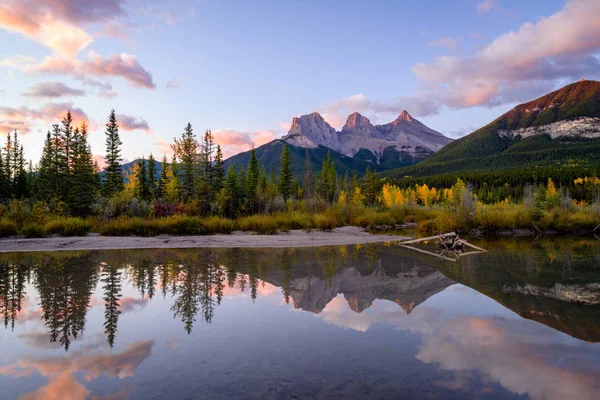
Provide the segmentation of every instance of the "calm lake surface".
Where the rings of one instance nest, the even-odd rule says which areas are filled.
[[[223,399],[281,399],[340,398],[373,399],[469,398],[600,399],[600,240],[552,238],[540,240],[503,240],[475,243],[488,249],[490,253],[468,256],[457,262],[446,261],[389,244],[298,249],[237,249],[145,250],[0,254],[0,315],[4,328],[0,328],[0,398],[5,399]]]

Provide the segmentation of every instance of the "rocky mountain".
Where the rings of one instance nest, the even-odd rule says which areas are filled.
[[[482,128],[449,144],[434,155],[416,166],[387,172],[388,177],[414,176],[419,177],[451,173],[479,172],[565,165],[595,166],[600,162],[600,82],[583,80],[569,85],[535,100],[517,106]]]
[[[430,128],[413,118],[407,111],[403,111],[397,119],[385,125],[372,125],[369,119],[356,112],[350,115],[341,131],[337,132],[316,112],[293,119],[289,133],[282,138],[285,142],[299,147],[312,148],[323,146],[350,157],[356,157],[378,164],[396,161],[406,164],[413,164],[429,156],[453,140]]]

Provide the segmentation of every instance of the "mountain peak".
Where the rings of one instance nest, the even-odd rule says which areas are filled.
[[[354,112],[348,116],[346,123],[345,122],[344,128],[353,128],[359,126],[371,126],[371,124],[370,120],[366,117],[357,112]]]
[[[414,120],[412,116],[405,110],[402,110],[395,122],[404,121],[409,122],[413,122]]]

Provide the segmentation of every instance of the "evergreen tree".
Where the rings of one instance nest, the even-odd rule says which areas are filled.
[[[196,175],[195,166],[198,155],[198,143],[190,123],[188,123],[183,132],[180,139],[175,139],[175,143],[171,146],[174,152],[174,156],[181,164],[181,173],[180,177],[181,183],[181,192],[182,196],[185,201],[190,200],[196,194]]]
[[[4,157],[1,150],[0,152],[0,201],[7,201],[10,197],[10,182],[8,176],[6,175],[5,162]]]
[[[337,176],[335,166],[335,164],[332,159],[329,151],[324,158],[322,168],[316,178],[316,193],[322,198],[329,202],[333,202],[336,196],[337,182]]]
[[[157,188],[156,173],[156,162],[152,154],[150,154],[147,165],[148,173],[148,186],[150,194],[150,200],[154,200]]]
[[[120,147],[122,143],[119,136],[119,127],[114,109],[112,109],[106,127],[106,155],[105,160],[106,164],[105,171],[105,179],[103,188],[105,197],[109,197],[123,190],[124,186],[124,182],[122,174],[121,155],[121,151]]]
[[[27,189],[27,174],[26,172],[23,148],[18,139],[17,131],[15,130],[13,135],[12,160],[12,171],[13,175],[12,184],[12,196],[18,199],[24,198],[28,196]]]
[[[252,213],[257,211],[258,203],[258,187],[259,175],[260,171],[255,149],[253,148],[251,151],[250,158],[248,166],[246,184],[246,195],[248,202],[248,210]]]
[[[137,171],[137,186],[135,190],[136,196],[141,200],[146,201],[150,201],[151,196],[151,192],[150,187],[148,181],[148,176],[146,162],[144,158],[138,160],[138,165],[139,167]]]
[[[87,140],[87,126],[84,121],[79,129],[74,130],[71,150],[72,154],[72,174],[70,191],[71,193],[69,206],[73,215],[82,216],[86,216],[91,212],[91,208],[98,188],[93,156]]]
[[[239,198],[239,192],[237,172],[234,164],[228,168],[227,176],[225,182],[226,202],[224,211],[226,216],[232,218],[236,217],[238,212]]]
[[[218,193],[223,187],[225,178],[225,174],[223,154],[220,145],[217,145],[216,155],[215,155],[213,171],[213,189],[214,193]]]
[[[156,197],[159,199],[164,199],[166,194],[166,188],[168,180],[168,167],[167,158],[164,154],[161,164],[161,171],[156,190]]]
[[[73,127],[73,121],[72,114],[68,110],[66,115],[62,121],[62,133],[63,141],[66,171],[66,175],[70,176],[72,172],[73,163],[74,155],[73,157],[74,149],[73,149],[76,134]],[[67,180],[67,187],[69,182]]]
[[[303,184],[303,188],[304,192],[303,191],[304,198],[308,199],[312,197],[312,187],[313,183],[312,172],[312,168],[309,156],[308,148],[307,147],[305,158],[305,167]]]
[[[365,176],[362,184],[361,191],[364,197],[364,203],[367,205],[372,206],[376,204],[379,191],[378,183],[377,178],[375,172],[371,172],[370,168],[371,167],[367,166]]]
[[[13,147],[11,135],[12,134],[8,133],[6,143],[4,149],[4,173],[8,180],[8,192],[7,197],[10,198],[12,197],[13,170]]]
[[[289,146],[287,142],[280,156],[281,168],[279,178],[279,191],[280,193],[286,201],[289,199],[292,193],[292,175],[290,163],[290,157]]]
[[[214,175],[213,157],[214,149],[214,138],[211,131],[207,130],[205,133],[203,140],[203,145],[202,158],[203,166],[202,166],[205,179],[208,187],[207,200],[211,202],[214,197],[213,187]]]

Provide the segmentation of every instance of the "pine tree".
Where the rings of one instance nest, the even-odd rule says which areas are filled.
[[[307,147],[305,158],[305,167],[303,184],[303,188],[304,192],[303,191],[304,198],[309,199],[312,197],[312,187],[313,183],[312,172],[312,168],[309,156],[308,148]]]
[[[223,154],[220,145],[217,145],[216,155],[215,155],[213,171],[213,192],[218,193],[222,189],[224,185],[225,175],[224,163]]]
[[[202,153],[203,171],[208,189],[207,197],[208,197],[207,201],[212,201],[214,197],[213,187],[214,175],[213,157],[214,149],[214,138],[211,131],[207,130],[205,133],[203,140],[203,149]]]
[[[66,115],[62,121],[62,132],[64,151],[66,170],[66,175],[70,176],[72,172],[73,163],[74,155],[74,148],[75,132],[73,128],[73,121],[72,114],[68,110]],[[67,188],[69,183],[67,178]]]
[[[227,176],[225,182],[225,189],[227,196],[227,201],[225,209],[225,213],[227,217],[233,218],[237,216],[238,212],[239,198],[239,192],[237,172],[234,164],[228,168]]]
[[[138,165],[139,167],[137,171],[137,186],[135,190],[135,195],[141,200],[146,201],[150,201],[151,191],[148,183],[148,179],[147,168],[145,159],[141,158],[143,159],[138,159]]]
[[[183,132],[180,139],[175,139],[175,143],[171,146],[174,152],[174,156],[181,164],[181,173],[180,177],[181,183],[181,192],[182,196],[185,201],[190,200],[196,194],[196,175],[195,166],[198,155],[198,143],[192,127],[190,123],[188,123]]]
[[[156,190],[156,197],[159,199],[164,199],[166,194],[166,190],[168,179],[168,170],[167,172],[168,167],[167,158],[164,154],[161,164],[161,171]]]
[[[337,176],[335,166],[335,164],[332,159],[329,151],[324,158],[322,168],[316,178],[316,193],[322,198],[329,202],[333,202],[336,197],[337,181]]]
[[[121,151],[120,147],[122,143],[119,136],[119,127],[114,108],[109,115],[109,119],[106,125],[106,155],[105,160],[106,164],[105,171],[105,179],[103,187],[104,195],[108,198],[124,189],[124,182],[122,174],[121,155]]]
[[[292,193],[292,175],[290,163],[290,157],[289,146],[290,145],[286,144],[282,152],[280,157],[281,167],[279,178],[279,191],[280,193],[286,201],[289,199]]]
[[[10,184],[8,176],[6,174],[4,157],[1,150],[0,153],[0,201],[7,201],[10,197]]]
[[[10,132],[8,133],[6,143],[4,149],[4,155],[5,153],[4,160],[5,160],[4,165],[4,172],[8,180],[8,198],[12,198],[13,168],[13,146]]]
[[[84,121],[79,129],[76,128],[73,132],[72,145],[71,149],[72,157],[72,173],[69,204],[72,214],[79,216],[87,216],[91,211],[92,206],[98,188],[97,183],[96,171],[93,158],[90,147],[87,140],[88,131],[87,126]]]
[[[150,200],[154,200],[157,188],[156,175],[156,162],[151,152],[149,157],[147,165],[148,173],[148,186],[150,193]]]
[[[253,213],[257,211],[258,203],[258,183],[260,170],[254,147],[251,151],[250,158],[248,166],[246,184],[246,196],[248,200],[248,207],[250,212]]]
[[[367,205],[372,206],[376,204],[379,191],[378,183],[377,178],[375,172],[371,172],[370,166],[367,166],[365,176],[362,184],[361,191],[364,197],[364,203]]]

